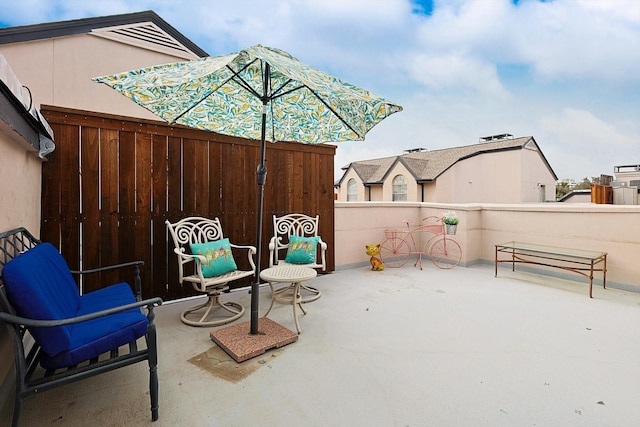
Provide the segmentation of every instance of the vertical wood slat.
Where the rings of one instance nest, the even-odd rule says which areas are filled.
[[[183,216],[192,216],[196,213],[197,181],[196,158],[197,154],[196,147],[196,141],[191,139],[184,139],[182,143],[183,149],[183,162],[182,167],[183,183],[182,187],[183,199]]]
[[[119,134],[118,169],[119,184],[118,191],[119,196],[118,237],[118,252],[121,259],[132,261],[145,258],[137,258],[135,250],[143,248],[141,244],[136,246],[138,239],[136,224],[136,153],[136,148],[135,143],[136,135],[134,132],[122,131]]]
[[[79,164],[80,140],[79,129],[75,126],[62,125],[60,129],[59,149],[63,165],[60,176],[60,205],[59,209],[60,215],[60,250],[72,270],[80,270],[80,260],[80,215],[79,208],[80,184],[79,179],[80,173]]]
[[[100,256],[99,237],[100,233],[99,210],[99,176],[100,172],[99,163],[99,129],[92,127],[81,127],[81,168],[80,172],[81,182],[81,204],[82,244],[81,249],[82,269],[91,269],[100,265]],[[83,294],[99,288],[101,281],[107,279],[108,275],[99,274],[83,277]]]
[[[168,137],[159,135],[153,135],[151,152],[152,160],[152,205],[151,209],[152,233],[152,240],[153,244],[151,262],[149,266],[151,273],[150,282],[155,285],[157,279],[164,280],[164,278],[169,277],[169,267],[170,263],[175,266],[174,256],[168,251],[166,226],[164,222],[167,218],[167,198],[168,176],[167,149]],[[154,290],[152,288],[152,293],[145,293],[145,295],[153,295]]]
[[[256,168],[260,157],[259,143],[191,129],[173,127],[160,122],[138,120],[55,107],[44,107],[43,112],[55,131],[57,149],[49,161],[43,164],[42,228],[41,235],[44,240],[58,243],[71,266],[80,259],[79,249],[83,248],[82,259],[86,269],[135,260],[143,260],[143,297],[158,296],[170,300],[196,294],[190,285],[182,286],[177,283],[177,262],[171,241],[167,239],[165,220],[174,221],[193,215],[221,218],[226,237],[239,244],[256,244],[257,197]],[[263,249],[262,268],[268,264],[268,241],[272,233],[272,215],[297,212],[320,216],[320,233],[329,246],[328,270],[333,271],[333,164],[334,148],[287,143],[267,145],[268,172],[265,190],[262,245]],[[105,275],[97,282],[90,281],[90,290],[119,281],[131,282],[131,271],[113,277]],[[238,263],[244,267],[245,261],[239,258]],[[80,225],[84,231],[80,242]],[[79,179],[81,163],[83,179]],[[250,285],[250,280],[240,286]]]
[[[166,219],[173,223],[182,217],[182,200],[183,196],[182,183],[182,151],[183,143],[180,137],[169,136],[167,143],[167,191],[168,195],[167,206]],[[164,242],[168,260],[167,271],[167,276],[159,278],[157,274],[154,277],[155,283],[162,283],[166,286],[162,293],[153,295],[162,295],[163,298],[171,300],[176,299],[189,294],[190,289],[177,281],[178,271],[177,257],[173,252],[172,243],[171,239],[168,235]],[[164,223],[162,227],[166,227]]]
[[[118,201],[119,195],[118,166],[119,134],[117,130],[109,129],[100,129],[100,225],[99,245],[100,249],[100,266],[116,264],[120,260],[118,251],[119,241],[118,237],[119,205]],[[126,279],[115,272],[109,275],[102,275],[105,283],[114,283],[115,278]]]
[[[210,194],[209,179],[208,175],[209,171],[209,162],[208,149],[210,144],[206,141],[194,141],[195,155],[194,163],[195,175],[195,184],[194,195],[195,199],[194,212],[208,212]]]
[[[42,178],[41,215],[42,221],[40,233],[41,240],[52,243],[59,248],[60,228],[60,206],[59,202],[60,198],[61,166],[61,162],[51,161],[43,162],[42,169]],[[50,123],[52,129],[55,135],[61,135],[61,124]]]
[[[135,236],[134,249],[134,254],[131,259],[135,259],[144,251],[151,251],[151,230],[152,226],[151,219],[152,194],[151,183],[152,180],[151,145],[152,136],[147,133],[135,133],[135,186],[136,190],[135,195],[135,230],[133,234]],[[141,269],[142,276],[149,278],[142,285],[142,291],[144,295],[152,295],[153,291],[152,281],[153,277],[151,270],[152,262],[145,262]]]

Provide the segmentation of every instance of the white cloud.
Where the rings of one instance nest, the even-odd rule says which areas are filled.
[[[640,75],[637,71],[640,66],[640,39],[637,34],[640,29],[640,20],[637,16],[638,3],[622,1],[594,1],[580,2],[563,0],[548,3],[528,2],[523,5],[517,17],[521,31],[516,36],[518,41],[521,60],[532,64],[535,70],[540,76],[551,79],[581,78],[592,81],[605,80],[624,80],[636,83],[640,81]],[[625,15],[628,5],[632,11],[630,15]]]
[[[621,20],[636,24],[640,23],[640,3],[636,0],[602,0],[598,1],[590,0],[577,0],[577,3],[583,8],[594,11],[597,13],[604,13]]]
[[[545,146],[550,146],[548,156],[553,168],[565,173],[562,177],[582,178],[605,174],[612,175],[614,166],[640,162],[640,147],[635,137],[621,131],[616,123],[611,123],[601,119],[591,112],[572,108],[566,108],[558,115],[542,117],[539,124],[540,137],[545,139],[541,145],[543,152],[546,152]],[[629,157],[633,152],[638,158]],[[565,171],[572,171],[571,175],[567,175]]]
[[[419,54],[408,61],[409,75],[417,82],[437,91],[444,91],[454,89],[473,89],[481,93],[502,98],[508,95],[499,80],[495,65],[466,55],[454,54],[449,54],[437,56],[425,54]]]
[[[630,148],[632,141],[630,137],[619,132],[613,124],[603,121],[591,112],[587,111],[569,108],[565,108],[560,116],[552,116],[543,118],[541,122],[541,129],[548,132],[552,132],[562,137],[566,144],[574,148],[579,150],[583,148],[585,144],[593,143],[605,150],[617,150]]]

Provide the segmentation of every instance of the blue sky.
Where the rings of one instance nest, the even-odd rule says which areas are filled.
[[[515,136],[534,136],[558,177],[577,179],[613,173],[614,165],[640,164],[640,1],[632,0],[393,0],[273,0],[269,2],[254,0],[24,0],[4,3],[0,11],[0,26],[12,26],[152,10],[211,55],[226,54],[257,43],[284,49],[302,61],[401,104],[405,109],[377,125],[363,142],[339,143],[336,155],[336,173],[349,162],[401,154],[404,149],[424,147],[430,150],[477,143],[478,137],[509,132]]]

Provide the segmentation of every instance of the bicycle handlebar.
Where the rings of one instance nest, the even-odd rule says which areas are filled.
[[[427,221],[433,219],[437,221],[435,222],[442,223],[442,217],[441,217],[433,215],[421,219],[421,222]],[[410,228],[410,224],[413,222],[410,220],[403,220],[402,222],[409,228]]]

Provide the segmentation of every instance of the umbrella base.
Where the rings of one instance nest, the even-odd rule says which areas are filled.
[[[259,334],[250,334],[250,322],[244,322],[210,332],[210,338],[237,362],[239,363],[260,355],[271,349],[280,347],[294,342],[298,340],[298,334],[271,320],[263,317],[259,319],[258,326]]]

